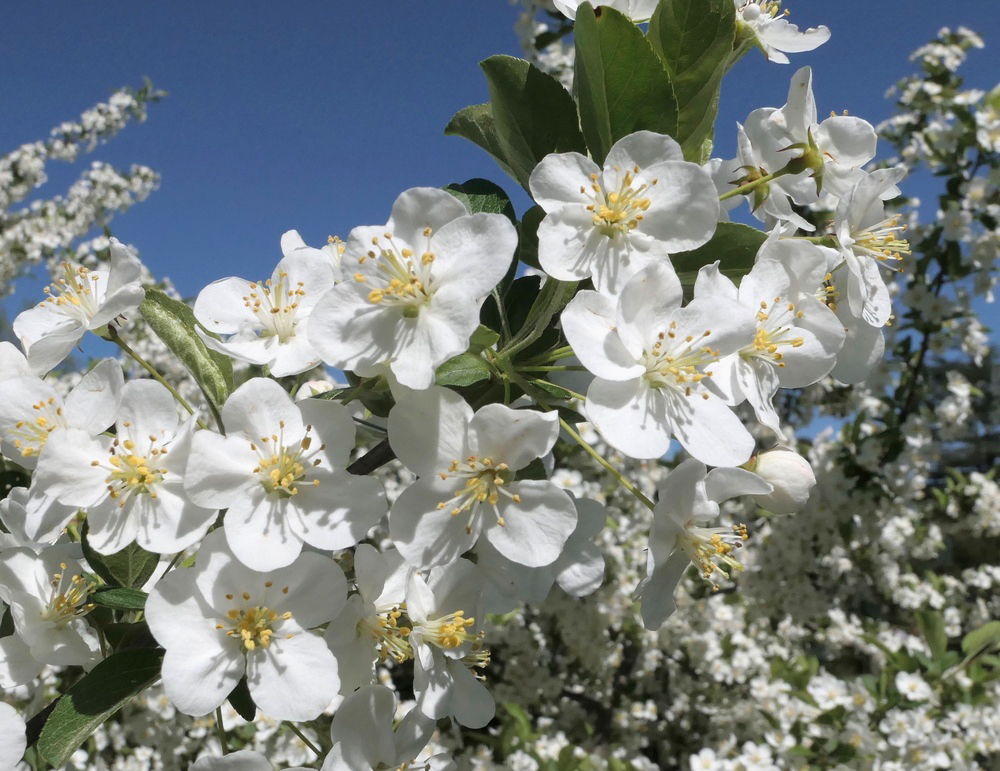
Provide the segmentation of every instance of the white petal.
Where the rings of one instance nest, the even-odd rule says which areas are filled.
[[[554,445],[559,433],[558,414],[554,412],[542,413],[536,411],[510,408],[500,404],[489,404],[477,411],[469,426],[470,433],[476,437],[477,452],[480,458],[489,457],[495,463],[506,463],[512,471],[516,471],[534,460],[547,454]]]
[[[597,174],[601,171],[593,161],[576,152],[548,154],[535,168],[529,178],[529,186],[532,197],[546,212],[551,212],[568,203],[585,206],[592,201],[586,192],[581,192],[580,187],[590,188],[592,174]]]
[[[307,632],[296,633],[290,639],[283,636],[290,624],[282,626],[282,634],[276,634],[267,648],[260,646],[247,654],[247,677],[250,693],[259,708],[275,720],[310,721],[320,715],[337,696],[340,688],[336,659],[320,636]]]
[[[521,503],[508,501],[501,511],[504,521],[504,527],[494,520],[487,524],[485,534],[490,543],[508,559],[528,567],[538,567],[551,564],[559,557],[566,542],[576,526],[577,520],[576,510],[569,496],[550,482],[539,480],[526,480],[511,484],[511,492],[520,496]]]
[[[399,551],[410,564],[424,569],[453,562],[470,549],[477,539],[482,526],[483,513],[477,513],[473,518],[466,512],[453,516],[451,502],[457,483],[450,484],[420,479],[404,490],[393,504],[389,517],[389,528],[394,542]],[[438,509],[438,503],[446,503],[444,508]],[[467,525],[472,532],[466,532]]]
[[[619,336],[616,320],[616,302],[611,298],[593,291],[584,290],[577,293],[563,311],[560,318],[563,332],[583,366],[596,376],[612,380],[632,379],[645,370],[626,349]]]

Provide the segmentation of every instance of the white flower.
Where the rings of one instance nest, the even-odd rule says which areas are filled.
[[[732,556],[734,549],[740,547],[747,537],[745,525],[737,525],[730,528],[705,526],[719,515],[719,503],[735,496],[747,494],[764,494],[771,491],[771,486],[755,474],[737,468],[718,468],[706,473],[706,465],[694,459],[687,459],[668,474],[659,486],[647,557],[647,574],[637,588],[636,594],[641,603],[641,615],[646,629],[658,629],[675,608],[673,597],[675,587],[689,564],[695,564],[705,579],[712,580],[716,574],[728,578],[728,570],[742,570],[743,566]]]
[[[456,392],[436,387],[425,391],[401,393],[388,418],[389,443],[400,460],[420,477],[394,501],[389,520],[390,532],[397,548],[410,563],[423,568],[451,563],[475,544],[481,534],[508,559],[531,568],[553,563],[577,524],[576,512],[569,495],[547,480],[516,480],[517,471],[550,451],[558,437],[558,415],[489,404],[475,412]]]
[[[375,769],[393,769],[420,768],[429,771],[442,771],[455,766],[442,754],[431,759],[418,765],[415,760],[436,729],[435,722],[415,709],[411,709],[396,726],[395,719],[398,699],[393,691],[381,684],[362,688],[347,697],[338,708],[331,723],[330,732],[333,749],[324,762],[321,771],[371,771]]]
[[[273,766],[266,758],[257,752],[250,750],[238,750],[221,757],[203,756],[190,766],[189,771],[273,771]],[[310,771],[305,767],[289,767],[285,771]]]
[[[26,358],[22,352],[15,346],[11,343],[6,341],[0,341],[0,382],[7,379],[23,375],[27,375],[34,374],[29,366]]]
[[[934,693],[932,689],[918,673],[898,672],[895,677],[895,685],[897,690],[904,698],[910,701],[931,701],[934,697]]]
[[[812,489],[816,483],[816,477],[808,461],[796,452],[781,448],[777,448],[759,454],[750,464],[751,470],[773,486],[773,492],[765,495],[754,495],[754,500],[763,508],[778,514],[792,514],[803,508],[808,501]]]
[[[134,540],[143,548],[158,553],[173,553],[192,546],[206,533],[216,518],[215,509],[194,505],[183,489],[183,475],[190,451],[194,422],[193,416],[181,424],[174,398],[162,384],[152,380],[134,380],[124,386],[114,438],[103,436],[95,437],[85,430],[69,428],[60,433],[59,440],[48,444],[39,462],[34,481],[61,503],[87,509],[88,543],[100,554],[115,554]]]
[[[21,760],[27,745],[25,721],[17,711],[11,705],[0,702],[0,771],[13,771]]]
[[[308,631],[336,619],[346,600],[346,581],[340,568],[330,558],[314,553],[301,554],[291,565],[264,574],[247,568],[229,551],[222,533],[216,530],[202,541],[195,568],[174,570],[162,578],[151,590],[144,611],[153,636],[166,650],[162,671],[165,694],[180,711],[193,715],[206,714],[221,704],[245,674],[255,705],[277,720],[312,720],[328,707],[339,691],[336,660],[319,633]]]
[[[239,559],[255,570],[270,570],[290,564],[302,550],[303,542],[328,550],[347,548],[358,542],[386,511],[384,489],[375,478],[350,475],[345,471],[355,440],[354,424],[346,408],[330,400],[309,399],[295,403],[276,381],[256,377],[241,385],[224,404],[221,415],[227,431],[226,437],[206,429],[195,433],[185,475],[185,489],[194,502],[207,508],[228,508],[224,524],[227,541]]]
[[[591,0],[594,7],[606,6],[621,12],[637,23],[649,20],[656,8],[658,0]],[[578,9],[583,0],[553,0],[553,5],[568,18],[575,20]]]
[[[307,332],[310,315],[319,300],[335,284],[336,270],[327,253],[305,246],[293,230],[281,238],[284,255],[268,281],[256,283],[233,277],[214,282],[200,292],[194,304],[194,315],[208,331],[224,336],[221,341],[199,332],[207,346],[241,361],[258,365],[266,365],[275,377],[294,375],[315,367],[321,358],[308,340]]]
[[[13,324],[13,330],[21,343],[32,371],[41,374],[49,371],[63,360],[88,330],[99,330],[120,316],[126,316],[135,310],[144,299],[145,293],[140,283],[141,265],[135,253],[112,237],[110,267],[92,271],[67,261],[63,263],[63,278],[46,290],[48,298],[37,306],[18,315]]]
[[[445,191],[429,188],[416,188],[403,192],[395,201],[389,221],[384,227],[358,227],[351,231],[342,259],[345,280],[329,291],[317,305],[310,320],[310,340],[328,364],[366,376],[377,372],[379,364],[387,364],[401,384],[420,389],[431,386],[437,366],[466,349],[479,321],[479,303],[508,271],[518,239],[514,227],[503,215],[486,213],[470,214],[462,203]]]
[[[891,299],[880,269],[883,264],[902,260],[902,255],[910,253],[908,242],[897,237],[907,226],[898,224],[898,217],[885,217],[882,195],[907,174],[904,167],[873,171],[856,183],[838,205],[835,214],[834,227],[840,254],[849,270],[848,277],[847,297],[851,313],[872,326],[881,327],[887,323],[891,315]]]
[[[668,451],[672,434],[689,453],[703,462],[721,466],[742,464],[750,457],[755,441],[715,388],[710,388],[712,368],[720,359],[752,342],[757,328],[751,311],[735,300],[721,295],[703,295],[682,308],[682,285],[669,263],[654,263],[632,278],[616,301],[592,291],[580,291],[562,313],[563,331],[580,360],[596,377],[587,392],[586,415],[606,440],[631,458],[658,458]]]
[[[596,290],[616,296],[630,277],[653,262],[666,263],[669,254],[693,249],[707,242],[714,234],[719,215],[718,193],[708,171],[693,163],[685,162],[680,146],[671,137],[642,130],[619,140],[611,149],[601,170],[593,161],[578,153],[549,154],[540,162],[528,179],[533,199],[547,212],[538,230],[540,263],[548,274],[559,280],[578,281],[592,276]]]
[[[739,21],[749,28],[757,38],[757,42],[767,58],[774,62],[786,64],[790,62],[783,52],[801,52],[814,50],[830,38],[830,30],[824,26],[803,31],[783,18],[780,0],[734,0],[736,7]]]
[[[83,618],[94,607],[89,601],[92,589],[79,562],[67,558],[65,549],[58,547],[36,553],[28,548],[9,549],[0,554],[0,598],[9,605],[15,628],[15,636],[0,638],[0,686],[7,687],[29,681],[38,674],[43,664],[84,666],[88,670],[100,660],[100,647],[97,636]]]
[[[812,293],[826,275],[827,257],[809,242],[768,240],[760,250],[755,265],[741,281],[739,289],[719,271],[717,265],[707,266],[700,271],[695,286],[695,297],[710,294],[736,299],[754,313],[758,330],[752,342],[722,360],[715,369],[715,380],[731,398],[733,404],[739,403],[745,398],[752,406],[760,422],[780,434],[780,419],[772,403],[778,388],[800,388],[817,382],[833,368],[845,337],[843,328],[833,312]]]

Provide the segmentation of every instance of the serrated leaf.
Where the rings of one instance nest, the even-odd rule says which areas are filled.
[[[211,403],[219,410],[233,388],[233,377],[232,362],[227,356],[209,349],[195,331],[198,325],[191,308],[184,303],[174,299],[157,290],[147,290],[145,299],[139,307],[140,312],[153,331],[185,366]]]
[[[570,95],[557,80],[524,60],[508,56],[494,56],[480,62],[488,81],[494,130],[504,160],[513,172],[513,177],[527,190],[528,179],[537,164],[549,153],[570,151],[585,152],[586,146],[579,129],[576,108]]]
[[[678,106],[667,72],[644,35],[627,16],[607,6],[602,6],[597,17],[591,4],[585,2],[578,8],[574,33],[576,51],[575,70],[577,97],[583,134],[594,161],[601,166],[613,144],[623,137],[640,130],[648,130],[676,137],[678,124]]]
[[[675,137],[681,145],[687,160],[702,164],[711,150],[711,139],[717,114],[721,84],[732,54],[736,32],[735,6],[731,0],[662,0],[650,20],[648,38],[654,51],[663,63],[672,85],[678,108],[677,133]]]
[[[105,721],[135,696],[158,680],[164,652],[160,649],[136,649],[117,652],[98,664],[93,670],[72,686],[58,702],[42,729],[37,746],[41,755],[54,769],[62,766],[79,746]]]
[[[487,326],[480,324],[472,335],[470,339],[469,351],[474,354],[480,354],[484,349],[490,348],[498,342],[500,337],[498,333]]]
[[[465,352],[446,361],[439,366],[435,375],[435,383],[440,386],[448,386],[461,387],[468,386],[487,379],[492,375],[488,364],[481,356],[467,352]]]
[[[81,544],[84,556],[91,568],[110,586],[129,588],[138,588],[144,585],[152,575],[159,561],[159,556],[143,549],[134,542],[120,551],[110,555],[102,555],[93,550],[87,536],[88,528],[83,526]]]
[[[508,195],[501,187],[486,179],[475,178],[462,183],[451,183],[443,189],[460,200],[471,213],[493,213],[502,214],[508,218],[512,223],[516,223],[516,213]]]
[[[91,597],[91,601],[101,606],[119,610],[143,610],[148,595],[144,592],[137,589],[118,587],[97,589]]]
[[[962,639],[961,646],[963,653],[971,656],[988,650],[994,647],[1000,647],[1000,621],[990,621],[980,628],[969,633]]]
[[[738,282],[753,267],[757,253],[767,237],[766,233],[749,226],[730,222],[720,222],[711,240],[697,249],[671,255],[671,263],[685,285],[693,285],[698,269],[719,260],[721,273]]]
[[[454,115],[444,130],[446,135],[459,136],[467,139],[488,152],[498,163],[504,172],[516,180],[518,176],[506,161],[504,150],[497,136],[490,103],[465,107]]]

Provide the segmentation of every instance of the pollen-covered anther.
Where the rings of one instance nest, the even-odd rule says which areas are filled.
[[[66,575],[68,564],[64,562],[60,564],[61,573],[54,573],[49,585],[52,587],[52,595],[48,603],[41,613],[42,620],[54,623],[57,627],[61,627],[93,610],[95,605],[88,601],[95,588],[80,574]]]

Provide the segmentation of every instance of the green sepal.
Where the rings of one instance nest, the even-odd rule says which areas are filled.
[[[255,719],[257,710],[256,706],[249,691],[246,674],[239,681],[228,697],[228,701],[235,711],[246,721],[251,722]]]
[[[635,24],[623,14],[607,6],[602,6],[598,17],[588,1],[578,8],[574,33],[576,51],[575,68],[576,94],[583,133],[592,157],[598,165],[602,165],[611,147],[620,139],[637,131],[647,130],[676,137],[678,126],[678,104],[666,70],[647,39]]]

